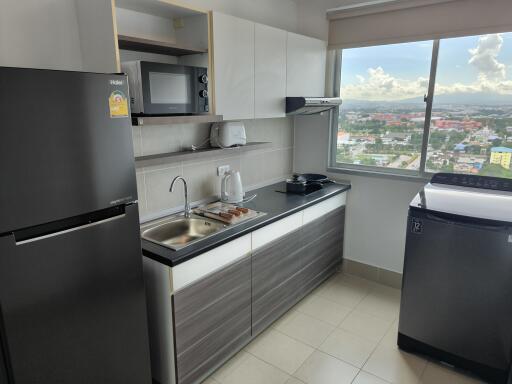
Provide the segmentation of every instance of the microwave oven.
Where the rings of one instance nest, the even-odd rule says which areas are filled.
[[[209,112],[208,95],[208,79],[207,68],[172,64],[143,61],[122,62],[122,71],[127,74],[129,83],[131,107],[132,115],[179,115],[202,114]]]

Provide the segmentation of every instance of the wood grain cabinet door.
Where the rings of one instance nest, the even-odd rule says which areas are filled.
[[[273,241],[266,245],[254,251],[252,257],[252,322],[253,336],[262,331],[291,307],[300,298],[300,282],[297,277],[302,266],[300,257],[301,239],[301,228]]]
[[[204,378],[246,344],[251,339],[251,258],[250,254],[242,259],[176,292],[173,297],[173,301],[177,379],[178,384],[184,384],[195,383]]]
[[[342,262],[344,234],[345,207],[341,207],[305,225],[302,229],[302,238],[303,246],[301,252],[301,261],[303,264],[303,268],[301,272],[302,290],[304,296],[334,273]]]

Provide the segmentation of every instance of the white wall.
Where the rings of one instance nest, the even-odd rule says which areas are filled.
[[[337,180],[351,181],[352,188],[348,195],[344,258],[402,273],[405,242],[407,212],[409,203],[422,186],[424,182],[406,181],[393,179],[350,175],[346,174],[332,173],[328,176]],[[310,172],[325,173],[327,168],[327,156],[329,129],[329,117],[327,113],[322,116],[299,116],[295,118],[294,172]]]
[[[294,32],[299,33],[300,26],[298,22],[298,8],[296,2],[292,0],[181,0],[181,4],[193,7],[197,7],[208,10],[212,10],[264,24]]]
[[[328,39],[329,24],[326,18],[326,10],[328,9],[337,7],[343,4],[348,4],[350,1],[334,0],[317,0],[313,1],[309,0],[296,0],[297,7],[298,22],[300,26],[300,33],[324,40]]]
[[[46,68],[72,70],[79,70],[82,66],[78,21],[76,15],[75,3],[71,0],[0,0],[0,65],[9,66]]]
[[[300,29],[300,33],[328,41],[329,25],[326,15],[326,10],[362,2],[364,0],[295,0],[297,6],[298,28]]]

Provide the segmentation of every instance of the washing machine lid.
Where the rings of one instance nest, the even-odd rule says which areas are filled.
[[[410,205],[411,208],[471,217],[512,223],[512,180],[471,175],[467,176],[462,175],[440,174],[441,178],[434,176],[431,182],[424,187],[415,197]]]

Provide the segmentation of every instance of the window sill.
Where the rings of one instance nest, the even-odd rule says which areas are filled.
[[[422,175],[417,175],[401,173],[383,172],[378,171],[374,170],[368,170],[349,168],[338,166],[328,166],[327,171],[330,173],[335,173],[353,175],[371,177],[390,179],[421,183],[428,182],[430,181],[433,174],[430,173]]]

